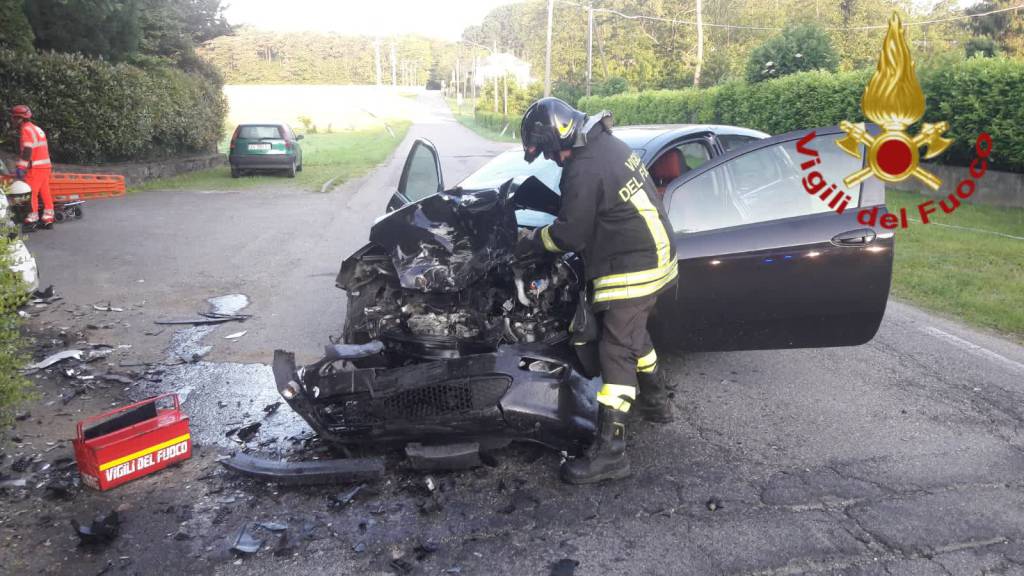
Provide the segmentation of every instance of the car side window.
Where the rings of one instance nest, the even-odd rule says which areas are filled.
[[[726,152],[731,151],[750,142],[758,139],[758,138],[751,136],[735,134],[723,134],[716,137]]]
[[[818,171],[826,185],[833,183],[851,197],[849,207],[859,206],[860,185],[848,190],[842,182],[844,177],[861,168],[861,162],[841,151],[834,142],[844,134],[831,134],[815,137],[805,146],[818,152],[821,162],[805,171],[800,166],[814,157],[797,151],[797,139],[757,149],[731,159],[672,190],[668,215],[676,232],[690,233],[711,230],[830,211],[829,203],[806,191],[803,180],[810,172]]]
[[[440,182],[435,159],[432,151],[425,146],[416,146],[409,161],[407,177],[402,191],[408,200],[414,202],[433,194],[437,193],[440,186]]]
[[[690,141],[674,145],[663,152],[650,166],[650,171],[659,195],[663,194],[667,185],[688,171],[698,167],[710,159],[710,151],[707,145],[701,141]]]

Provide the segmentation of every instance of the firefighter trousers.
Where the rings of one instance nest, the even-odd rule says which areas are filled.
[[[53,211],[54,205],[50,190],[50,183],[51,169],[47,167],[45,168],[30,168],[25,175],[25,182],[32,188],[31,197],[31,209],[32,213],[38,213],[39,207],[39,200],[42,199],[43,206],[45,210]]]
[[[637,372],[652,373],[657,369],[657,356],[647,326],[648,317],[657,300],[657,295],[616,302],[613,306],[600,313],[602,329],[598,346],[603,385],[597,396],[597,401],[616,410],[627,411],[635,398],[638,383]]]

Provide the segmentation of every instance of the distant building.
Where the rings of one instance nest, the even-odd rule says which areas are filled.
[[[481,86],[496,77],[501,78],[507,75],[513,77],[519,86],[526,86],[531,82],[530,71],[530,64],[516,57],[510,53],[496,53],[488,56],[479,62],[474,81],[477,86]]]

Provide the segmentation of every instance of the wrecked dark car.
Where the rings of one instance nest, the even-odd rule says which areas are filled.
[[[349,294],[341,343],[329,345],[322,360],[299,368],[290,352],[276,351],[273,367],[279,393],[326,441],[341,445],[449,445],[468,442],[481,449],[530,440],[571,452],[588,443],[594,432],[600,378],[588,357],[569,345],[569,328],[583,284],[580,260],[571,254],[515,263],[511,255],[520,229],[550,223],[559,209],[558,167],[545,160],[526,165],[517,149],[501,154],[454,188],[444,190],[436,149],[425,139],[414,142],[396,193],[370,232],[369,243],[343,262],[336,284]],[[678,288],[661,296],[650,326],[659,350],[717,351],[859,345],[874,337],[885,310],[891,277],[893,234],[857,223],[859,208],[884,205],[884,188],[872,179],[846,191],[855,206],[840,214],[804,191],[797,143],[809,130],[774,137],[738,128],[719,126],[656,126],[615,129],[648,165],[674,228],[680,271]],[[823,127],[807,145],[821,152],[821,171],[834,183],[861,165],[834,145],[841,131]]]

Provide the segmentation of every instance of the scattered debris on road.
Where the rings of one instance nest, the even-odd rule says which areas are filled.
[[[246,334],[248,330],[244,330],[242,331],[230,334],[224,337],[226,339],[232,340],[236,340],[240,338]]]
[[[263,546],[265,541],[254,536],[250,530],[250,523],[246,522],[240,528],[234,537],[230,550],[243,555],[254,554]]]
[[[565,558],[551,564],[550,576],[574,576],[576,568],[579,566],[579,561]]]
[[[227,437],[234,437],[242,443],[249,442],[257,433],[262,424],[261,422],[254,422],[254,423],[241,427],[230,429],[226,434]]]
[[[82,525],[75,519],[71,519],[71,524],[75,530],[79,538],[80,545],[87,546],[99,546],[104,545],[112,541],[119,535],[121,522],[118,511],[114,510],[106,515],[102,515],[95,517],[89,525]]]
[[[160,325],[208,325],[219,324],[234,321],[244,322],[253,316],[251,315],[241,314],[200,313],[201,318],[174,320],[157,320],[153,323]]]
[[[41,370],[68,359],[73,359],[81,361],[84,353],[82,350],[74,349],[69,349],[54,354],[37,363],[26,367],[26,370]]]
[[[358,458],[293,462],[277,461],[258,458],[247,454],[236,454],[229,459],[220,461],[222,465],[233,471],[263,480],[292,485],[330,484],[371,480],[382,477],[384,473],[384,458]]]
[[[93,307],[94,310],[108,312],[123,312],[124,310],[123,308],[113,307],[109,301],[105,306],[102,306],[94,304]]]

